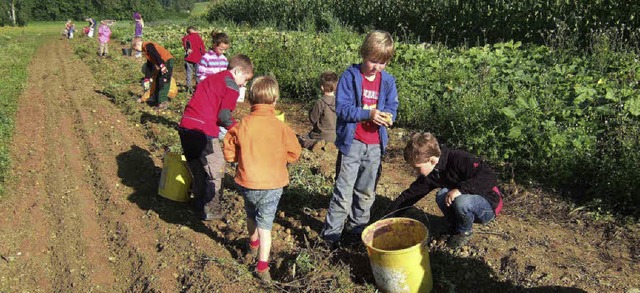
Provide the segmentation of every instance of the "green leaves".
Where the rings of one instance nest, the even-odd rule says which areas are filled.
[[[626,101],[625,104],[625,109],[634,116],[636,116],[636,117],[640,115],[640,96],[637,96],[633,98]]]

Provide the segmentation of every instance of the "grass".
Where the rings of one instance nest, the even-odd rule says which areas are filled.
[[[45,23],[31,23],[24,27],[0,27],[0,70],[0,74],[3,78],[0,81],[0,198],[4,193],[4,187],[8,172],[11,168],[10,151],[11,140],[15,124],[15,115],[17,108],[18,100],[27,83],[28,74],[27,69],[28,64],[40,45],[45,41],[58,35],[56,31],[63,29],[63,23],[47,22]]]
[[[195,3],[194,6],[193,10],[191,12],[191,16],[201,16],[205,15],[208,11],[209,6],[209,2],[197,2],[199,3]]]

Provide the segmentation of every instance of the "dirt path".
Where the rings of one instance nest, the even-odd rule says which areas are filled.
[[[217,236],[184,209],[173,213],[163,200],[156,197],[155,192],[159,160],[148,152],[144,136],[104,97],[94,92],[92,73],[86,65],[74,57],[68,43],[62,40],[52,40],[42,47],[29,66],[28,87],[20,99],[12,152],[14,167],[7,188],[8,192],[0,207],[0,292],[30,291],[49,292],[106,292],[143,291],[176,292],[185,289],[185,280],[196,279],[206,287],[234,290],[235,285],[225,278],[221,268],[209,265],[207,259],[231,257],[229,252],[210,238]],[[193,271],[202,271],[201,275],[194,275]]]
[[[13,169],[7,195],[0,200],[0,292],[255,292],[262,289],[251,276],[248,267],[239,262],[239,252],[245,240],[241,197],[230,192],[227,200],[231,211],[224,221],[203,223],[183,205],[156,196],[161,154],[148,150],[151,143],[137,124],[130,122],[109,99],[99,94],[91,71],[83,61],[75,58],[67,40],[52,40],[44,45],[30,64],[28,86],[20,100],[12,149]],[[430,196],[418,203],[417,218],[427,215],[431,230],[430,254],[436,292],[499,292],[524,290],[582,292],[625,292],[640,287],[640,229],[638,224],[623,227],[599,221],[543,192],[504,185],[507,190],[504,213],[489,226],[478,226],[469,246],[455,253],[444,248],[440,214]],[[290,187],[283,197],[274,227],[273,268],[275,278],[289,283],[270,288],[278,290],[327,292],[339,287],[347,291],[373,291],[371,272],[364,248],[342,249],[330,254],[308,248],[321,228],[331,188],[308,181],[309,188]],[[402,162],[401,150],[406,136],[405,130],[393,128],[390,154],[386,157],[373,216],[380,217],[385,206],[414,179]],[[335,154],[305,152],[301,165],[293,167],[324,171],[333,169]],[[278,104],[287,114],[287,121],[299,134],[308,131],[306,112],[300,104]],[[316,260],[316,268],[306,267],[316,279],[301,282],[291,270],[291,263],[305,264],[304,253]],[[101,62],[115,68],[132,60],[87,58],[85,62]],[[345,271],[351,287],[334,281]],[[174,123],[161,114],[147,114],[166,124]],[[242,103],[237,112],[240,117],[248,112],[248,106]]]

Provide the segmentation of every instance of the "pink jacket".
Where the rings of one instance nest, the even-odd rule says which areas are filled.
[[[105,43],[109,42],[111,34],[112,33],[110,29],[107,25],[101,25],[99,28],[99,42],[101,43]]]

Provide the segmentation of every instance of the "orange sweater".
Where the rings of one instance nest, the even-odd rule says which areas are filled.
[[[251,107],[251,113],[230,129],[224,138],[223,154],[227,162],[238,162],[235,178],[236,183],[246,188],[253,189],[276,189],[288,185],[289,179],[287,164],[297,161],[301,153],[301,147],[293,130],[275,117],[275,109],[273,105],[258,104]]]

